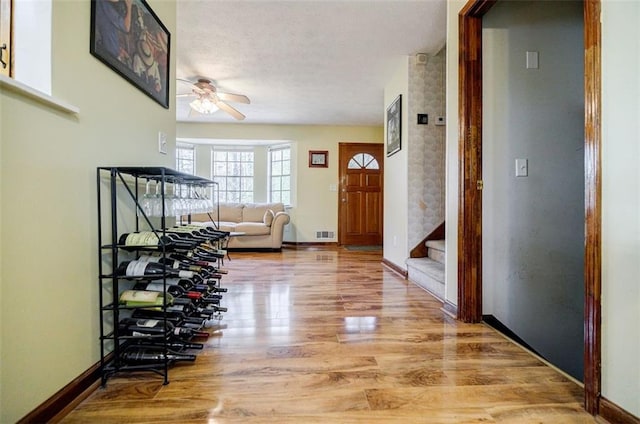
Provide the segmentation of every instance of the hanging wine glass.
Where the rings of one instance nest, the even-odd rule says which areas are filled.
[[[165,208],[164,212],[165,216],[170,216],[174,215],[174,200],[170,192],[170,188],[168,183],[164,183],[164,188],[165,193],[164,200]]]
[[[206,202],[204,198],[203,189],[201,186],[196,186],[194,190],[195,191],[196,213],[202,213],[206,212],[206,208],[205,206]]]
[[[155,192],[152,210],[152,216],[153,216],[157,217],[162,216],[162,209],[163,205],[162,198],[162,189],[161,182],[157,180],[155,188]]]
[[[144,213],[147,217],[151,216],[153,209],[153,199],[154,195],[151,191],[151,180],[147,180],[146,185],[145,192],[140,202],[140,207]]]

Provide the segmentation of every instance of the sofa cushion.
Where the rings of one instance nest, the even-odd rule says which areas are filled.
[[[219,221],[234,222],[238,223],[243,221],[243,213],[244,205],[235,203],[220,203],[219,208],[219,214],[220,212]]]
[[[243,222],[236,225],[234,231],[239,232],[244,232],[246,236],[257,235],[269,235],[271,232],[271,228],[267,226],[262,222],[256,223],[258,222]]]
[[[263,222],[266,226],[270,227],[273,221],[275,215],[273,211],[271,209],[267,209],[264,214],[263,218]]]
[[[219,223],[219,227],[218,227],[220,231],[224,231],[233,232],[238,231],[236,228],[237,224],[236,222],[220,221]]]
[[[266,210],[269,209],[268,204],[264,203],[257,204],[249,203],[244,205],[242,220],[244,222],[257,222],[262,223],[264,215]]]

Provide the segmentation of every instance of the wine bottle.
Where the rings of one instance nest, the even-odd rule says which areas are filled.
[[[209,266],[215,269],[215,272],[219,274],[226,274],[229,272],[226,270],[218,268],[215,261],[207,261],[197,258],[193,256],[188,256],[180,253],[174,252],[170,252],[167,256],[173,259],[180,260],[178,261],[191,263],[195,265],[205,266]]]
[[[211,255],[201,250],[196,249],[192,249],[192,250],[185,251],[185,254],[190,257],[200,260],[203,260],[211,262],[216,262],[219,258],[216,256]]]
[[[170,268],[180,270],[191,271],[195,273],[200,273],[208,275],[215,273],[215,268],[213,267],[204,266],[186,263],[169,257],[156,256],[152,255],[141,255],[137,260],[141,262],[150,262],[159,263],[164,265]]]
[[[176,340],[163,341],[163,340],[144,339],[136,340],[136,345],[143,346],[149,346],[157,348],[164,348],[165,344],[166,344],[167,349],[174,351],[180,351],[188,349],[197,350],[202,350],[205,345],[202,343],[198,343]]]
[[[126,290],[121,293],[119,299],[119,303],[128,307],[159,307],[165,304],[169,305],[174,302],[174,298],[171,294],[158,291],[127,290]]]
[[[189,339],[193,337],[209,337],[209,333],[189,328],[174,325],[171,321],[167,320],[149,319],[123,318],[119,323],[119,331],[124,334],[137,337],[170,337],[185,338]]]
[[[166,319],[171,321],[175,326],[182,326],[199,329],[205,325],[205,319],[201,317],[191,317],[186,315],[180,311],[175,311],[167,310],[166,312],[148,309],[135,309],[132,314],[132,318],[141,319]]]
[[[198,244],[184,239],[177,240],[167,235],[163,235],[150,231],[142,231],[144,232],[129,233],[125,233],[120,236],[119,244],[126,248],[134,249],[139,248],[160,248],[164,246],[165,250],[182,249],[193,249]]]
[[[221,230],[216,228],[212,226],[197,226],[199,227],[204,231],[212,235],[213,235],[217,236],[221,238],[225,238],[229,236],[230,232]]]
[[[143,347],[129,347],[121,354],[120,359],[124,362],[130,364],[161,364],[167,361],[172,363],[178,361],[188,361],[192,362],[196,360],[196,355],[173,352],[168,352],[166,353],[159,349]]]
[[[139,261],[146,262],[157,262],[166,265],[171,268],[180,269],[187,271],[191,271],[202,276],[203,278],[218,279],[222,278],[222,275],[228,273],[227,271],[218,269],[213,262],[202,261],[177,253],[171,253],[166,255],[166,256],[161,253],[153,253],[151,254],[143,255],[138,258]]]
[[[207,235],[202,234],[197,231],[182,228],[178,227],[173,227],[165,230],[166,232],[171,233],[192,241],[202,243],[211,242],[211,237]]]
[[[209,294],[198,291],[194,291],[180,286],[180,285],[173,284],[166,286],[166,292],[170,294],[175,298],[184,297],[201,302],[212,303],[219,303],[222,297],[221,295],[207,295]],[[140,291],[155,291],[162,292],[165,288],[164,283],[154,282],[142,282],[134,285],[133,290]]]
[[[194,291],[202,293],[210,297],[213,296],[217,296],[221,299],[222,295],[216,295],[216,285],[210,282],[211,281],[196,282],[192,279],[179,279],[176,284],[188,291]]]
[[[211,291],[215,292],[224,293],[228,292],[228,290],[227,288],[214,286],[214,287],[211,288]]]
[[[222,253],[208,249],[202,246],[197,246],[191,250],[195,253],[195,255],[205,258],[207,258],[205,257],[216,259],[214,260],[225,258],[223,257],[227,254],[226,253]]]
[[[200,302],[195,302],[191,299],[187,298],[174,298],[174,305],[176,306],[184,304],[191,304],[196,308],[191,314],[191,316],[208,316],[209,318],[216,313],[221,312],[227,312],[227,308],[221,307],[213,303],[215,302],[201,304]]]
[[[169,268],[163,264],[153,262],[131,261],[125,261],[120,263],[116,271],[116,275],[126,277],[145,277],[158,278],[169,277],[190,278],[194,277],[195,273],[191,271],[186,271],[177,269]]]
[[[188,303],[181,304],[181,303],[171,305],[165,309],[169,312],[179,312],[183,313],[191,319],[199,319],[208,320],[212,317],[215,312],[211,310],[205,310],[204,308],[195,306],[189,299],[183,298],[178,298],[182,301],[183,300],[188,301]]]

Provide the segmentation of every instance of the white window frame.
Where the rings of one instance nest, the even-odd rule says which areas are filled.
[[[211,150],[211,157],[210,161],[211,173],[211,179],[218,183],[218,192],[220,203],[253,203],[255,194],[255,158],[256,154],[253,147],[246,147],[242,148],[234,146],[213,146]],[[241,171],[240,175],[216,175],[216,163],[221,161],[216,161],[215,153],[251,153],[252,158],[251,163],[251,175],[244,175]],[[240,190],[227,190],[227,177],[251,178],[251,189],[243,190],[242,182]],[[239,193],[237,199],[229,200],[228,193],[235,193]],[[242,164],[250,161],[229,161],[228,159],[225,161],[227,164],[235,162],[241,164],[240,168],[242,171]]]
[[[280,199],[282,199],[282,193],[288,192],[289,202],[282,202],[286,206],[291,206],[292,202],[293,184],[293,156],[293,151],[291,145],[286,145],[270,146],[268,153],[268,196],[269,202],[275,202],[273,195],[275,191],[280,193]],[[289,150],[289,156],[288,160],[289,164],[289,173],[287,174],[282,172],[278,175],[273,175],[273,153],[279,151],[284,151]],[[279,190],[273,190],[272,177],[289,177],[289,186],[288,190],[283,190],[281,184]],[[286,161],[281,158],[280,162],[284,163]]]
[[[190,173],[194,175],[196,174],[196,150],[194,145],[181,143],[176,143],[176,171]],[[180,152],[182,150],[186,151],[189,150],[192,152],[192,159],[186,158],[182,158]],[[183,163],[185,162],[192,162],[192,172],[190,172],[184,168]]]
[[[189,173],[195,175],[196,173],[196,150],[194,145],[187,144],[183,143],[176,143],[175,155],[176,159],[176,170],[180,172]],[[185,197],[189,196],[190,186],[179,184],[174,187],[174,194],[180,197]],[[191,151],[191,159],[181,157],[180,150],[187,151]],[[192,162],[191,171],[190,171],[183,166],[184,162]]]

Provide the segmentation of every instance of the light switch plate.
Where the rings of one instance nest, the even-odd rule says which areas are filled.
[[[538,52],[536,51],[527,51],[526,54],[526,68],[529,69],[538,69],[539,67],[539,63]]]
[[[528,160],[526,159],[516,159],[515,162],[515,173],[516,177],[527,177],[528,175]]]
[[[167,138],[166,134],[161,131],[158,134],[158,146],[159,152],[163,154],[167,154]]]

